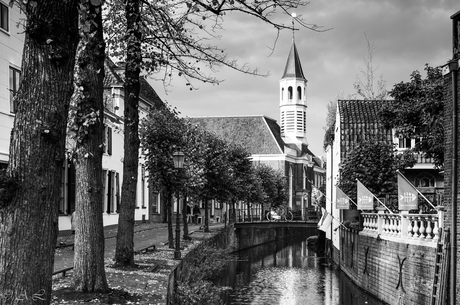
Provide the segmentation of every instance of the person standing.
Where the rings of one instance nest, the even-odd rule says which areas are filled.
[[[193,208],[193,214],[194,220],[194,224],[198,224],[198,218],[201,214],[200,209],[196,203]]]

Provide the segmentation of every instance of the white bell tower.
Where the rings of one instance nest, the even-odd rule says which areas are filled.
[[[304,76],[300,60],[295,43],[294,38],[293,38],[291,47],[283,75],[280,81],[280,117],[281,135],[286,143],[296,144],[299,148],[302,144],[308,145],[306,135],[306,112],[307,108],[306,99],[306,94],[307,80]]]

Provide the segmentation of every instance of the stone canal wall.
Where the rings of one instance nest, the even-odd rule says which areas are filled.
[[[333,253],[334,262],[359,286],[381,300],[389,304],[414,304],[421,305],[430,304],[434,271],[435,253],[435,248],[404,244],[367,236],[358,235],[358,231],[341,229],[340,242],[341,252],[334,248]]]
[[[268,242],[280,240],[290,236],[305,236],[305,238],[316,234],[316,228],[302,227],[266,227],[249,226],[243,227],[235,228],[234,233],[234,237],[233,246],[235,251],[244,249],[263,244]]]
[[[316,234],[316,228],[302,227],[266,227],[261,228],[256,226],[251,226],[235,228],[234,226],[230,226],[220,229],[218,233],[204,240],[187,254],[171,273],[168,280],[168,291],[166,304],[174,304],[174,293],[176,280],[180,277],[180,273],[184,268],[188,268],[190,258],[199,254],[205,246],[212,246],[223,249],[227,248],[231,252],[245,249],[273,241],[275,241],[286,238],[290,236],[295,236],[302,235],[306,237]]]

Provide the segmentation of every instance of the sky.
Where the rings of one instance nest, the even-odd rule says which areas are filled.
[[[445,65],[452,56],[452,21],[450,17],[460,10],[459,0],[311,0],[309,4],[291,11],[311,24],[315,24],[329,30],[322,32],[317,32],[304,28],[296,24],[295,39],[304,74],[307,79],[307,140],[311,151],[318,156],[326,155],[323,150],[324,127],[326,123],[327,105],[341,96],[347,96],[356,92],[353,85],[365,67],[365,59],[368,55],[367,38],[374,48],[372,52],[375,77],[384,79],[388,91],[397,83],[409,81],[411,73],[416,70],[423,71],[426,63],[435,66]],[[178,109],[182,116],[209,116],[264,115],[279,121],[279,81],[282,76],[292,41],[292,30],[283,30],[278,38],[276,30],[270,25],[240,15],[232,14],[225,17],[221,40],[215,43],[225,49],[229,56],[258,69],[262,73],[269,73],[268,78],[243,74],[228,68],[221,68],[214,76],[225,81],[217,85],[194,83],[198,90],[190,91],[184,80],[176,78],[166,91],[160,81],[151,83],[161,98]],[[285,15],[275,17],[285,23],[291,23],[290,17]]]

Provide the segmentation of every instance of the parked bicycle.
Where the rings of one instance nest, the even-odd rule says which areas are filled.
[[[293,217],[293,215],[291,211],[290,211],[288,207],[281,206],[274,208],[272,207],[268,213],[267,211],[266,217],[268,221],[288,221],[286,222],[292,221]]]

